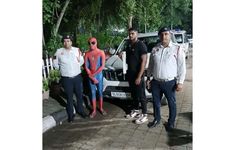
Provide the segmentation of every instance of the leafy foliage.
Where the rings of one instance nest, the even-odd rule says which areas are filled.
[[[61,37],[59,36],[54,37],[50,38],[48,42],[47,43],[45,50],[45,52],[48,56],[49,54],[49,57],[53,56],[56,51],[59,47],[62,47]]]
[[[42,83],[43,81],[43,91],[48,91],[49,89],[49,80],[47,79],[43,79]]]
[[[98,40],[100,49],[107,47],[107,45],[113,45],[117,41],[115,36],[122,37],[113,34],[113,29],[125,29],[126,31],[131,22],[134,26],[138,28],[140,32],[146,32],[155,31],[163,25],[182,28],[190,32],[192,31],[192,0],[118,0],[102,0],[70,1],[65,11],[58,30],[58,34],[55,36],[53,35],[55,27],[63,8],[68,0],[43,0],[43,32],[46,46],[44,48],[50,56],[54,53],[56,49],[62,46],[60,41],[59,36],[67,32],[72,33],[78,37],[73,44],[76,44],[83,50],[88,49],[87,42],[88,37],[92,36],[96,36]]]
[[[88,49],[89,48],[87,42],[88,44],[88,39],[91,37],[96,37],[97,39],[98,44],[98,48],[102,49],[100,50],[104,50],[104,49],[112,47],[113,49],[117,44],[118,46],[123,38],[123,36],[113,36],[106,33],[99,33],[92,35],[92,36],[88,34],[84,34],[78,35],[77,41],[76,41],[78,44],[78,46],[81,50],[83,52],[87,51]]]
[[[49,86],[52,82],[59,83],[60,79],[61,79],[61,75],[59,70],[57,69],[53,70],[51,70],[49,74],[48,81],[49,79]]]
[[[85,52],[88,48],[88,38],[91,36],[88,34],[80,34],[82,35],[79,34],[77,38],[77,41],[76,41],[78,45],[78,46],[82,52]]]
[[[43,91],[48,91],[52,84],[55,83],[59,83],[60,79],[61,79],[61,75],[59,70],[55,69],[57,70],[51,70],[49,74],[48,78],[42,80],[43,86]]]

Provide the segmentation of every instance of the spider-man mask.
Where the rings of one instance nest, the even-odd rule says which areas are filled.
[[[93,37],[89,39],[88,42],[88,43],[90,50],[96,50],[97,48],[97,42],[96,38]]]

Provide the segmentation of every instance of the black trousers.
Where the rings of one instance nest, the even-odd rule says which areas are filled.
[[[144,77],[141,78],[141,81],[139,85],[137,85],[135,84],[136,76],[134,75],[128,75],[128,79],[131,91],[131,93],[133,100],[133,104],[132,109],[134,109],[138,110],[139,108],[139,102],[141,105],[142,109],[142,113],[145,114],[147,113],[147,104],[145,92],[145,86]]]
[[[68,116],[68,119],[72,119],[73,115],[73,93],[75,93],[76,98],[77,102],[75,108],[78,113],[82,113],[84,112],[83,103],[83,97],[82,95],[83,91],[83,87],[82,78],[81,74],[78,75],[72,78],[68,77],[62,77],[62,83],[67,99],[67,104],[66,108]]]

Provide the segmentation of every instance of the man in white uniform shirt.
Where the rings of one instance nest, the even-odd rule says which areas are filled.
[[[81,72],[81,67],[84,63],[84,59],[81,52],[79,48],[73,47],[72,46],[72,37],[68,35],[64,36],[63,36],[62,40],[64,47],[57,50],[55,54],[54,65],[55,68],[60,70],[62,82],[62,85],[67,98],[67,104],[66,108],[68,116],[68,122],[73,122],[75,115],[72,113],[74,112],[73,105],[73,93],[75,92],[77,103],[76,107],[75,108],[77,113],[81,115],[81,117],[85,118],[87,116],[85,112],[84,113],[83,102],[83,95],[82,97],[83,90],[83,86]]]
[[[152,91],[153,100],[154,114],[154,120],[148,124],[148,128],[152,128],[156,126],[160,123],[161,117],[160,109],[161,105],[161,100],[163,93],[166,97],[168,102],[169,112],[169,116],[168,121],[165,125],[167,132],[174,128],[175,121],[176,115],[176,100],[175,91],[181,91],[183,87],[183,83],[185,78],[186,73],[185,54],[184,52],[178,44],[172,43],[171,38],[170,32],[169,28],[164,27],[160,29],[158,34],[160,37],[161,43],[154,47],[150,56],[150,61],[147,73],[148,78],[147,81],[147,85],[151,87]],[[150,78],[151,74],[154,77],[150,83]]]

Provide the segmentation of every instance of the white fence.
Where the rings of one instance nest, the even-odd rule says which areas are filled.
[[[52,59],[53,58],[46,58],[48,59],[43,59],[42,62],[42,75],[45,80],[48,76],[50,71],[50,70],[54,70]]]

